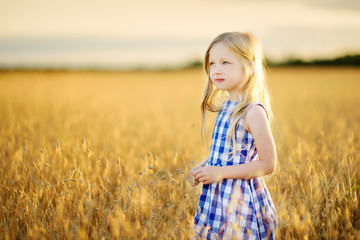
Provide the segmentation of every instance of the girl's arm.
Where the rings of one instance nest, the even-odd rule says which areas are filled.
[[[272,173],[275,169],[277,160],[275,143],[270,128],[265,111],[260,105],[255,105],[248,110],[245,121],[245,127],[252,133],[258,153],[259,160],[249,162],[245,164],[218,167],[216,166],[203,167],[196,170],[195,174],[195,180],[207,184],[223,180],[224,179],[250,179],[267,175]]]

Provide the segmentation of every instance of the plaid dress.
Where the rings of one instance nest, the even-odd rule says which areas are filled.
[[[264,182],[263,178],[259,177],[250,180],[238,179],[225,179],[221,181],[210,184],[204,184],[195,214],[194,225],[194,229],[198,238],[215,239],[274,239],[277,222],[276,211],[273,202]],[[226,140],[229,130],[229,124],[232,111],[237,102],[228,101],[223,103],[223,107],[217,116],[212,137],[212,143],[208,161],[205,166],[221,166],[243,164],[248,162],[257,160],[257,152],[252,135],[244,128],[243,119],[240,119],[236,127],[236,136],[237,148],[236,155],[232,158],[230,144]],[[261,103],[254,103],[261,106]]]

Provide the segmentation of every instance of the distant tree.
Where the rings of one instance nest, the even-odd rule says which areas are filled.
[[[195,60],[191,62],[190,62],[184,66],[184,69],[189,69],[198,68],[202,68],[203,66],[203,62],[200,60]]]
[[[270,61],[269,60],[269,65],[272,66],[360,66],[360,54],[355,54],[357,55],[347,55],[330,59],[315,59],[310,61],[306,61],[301,59],[290,59],[280,63],[274,63]]]

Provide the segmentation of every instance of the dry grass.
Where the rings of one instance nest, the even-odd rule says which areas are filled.
[[[192,234],[192,222],[200,188],[192,188],[186,180],[187,173],[192,166],[206,156],[208,150],[201,144],[200,131],[200,104],[204,78],[201,71],[175,72],[97,73],[6,72],[0,73],[0,202],[0,237],[4,239],[25,238],[92,239],[188,239]],[[273,130],[278,152],[278,168],[271,178],[266,179],[278,212],[280,222],[277,231],[277,239],[360,239],[360,213],[359,196],[360,174],[359,133],[360,111],[358,107],[360,100],[360,69],[344,68],[275,69],[269,72],[269,83],[273,100],[274,113]],[[208,123],[210,131],[214,116]]]

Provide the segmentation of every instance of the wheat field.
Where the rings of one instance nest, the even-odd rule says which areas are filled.
[[[206,78],[201,70],[182,70],[184,71],[143,72],[0,72],[0,218],[0,239],[190,239],[193,233],[192,222],[201,187],[191,187],[186,178],[189,170],[207,156],[208,150],[201,141],[200,132],[201,121],[200,106],[202,91]],[[270,177],[265,178],[278,212],[279,222],[276,234],[277,239],[360,239],[360,152],[360,109],[360,68],[275,68],[269,70],[268,77],[274,115],[272,128],[277,147],[278,163],[276,172]],[[211,113],[206,127],[211,134],[215,115]]]

